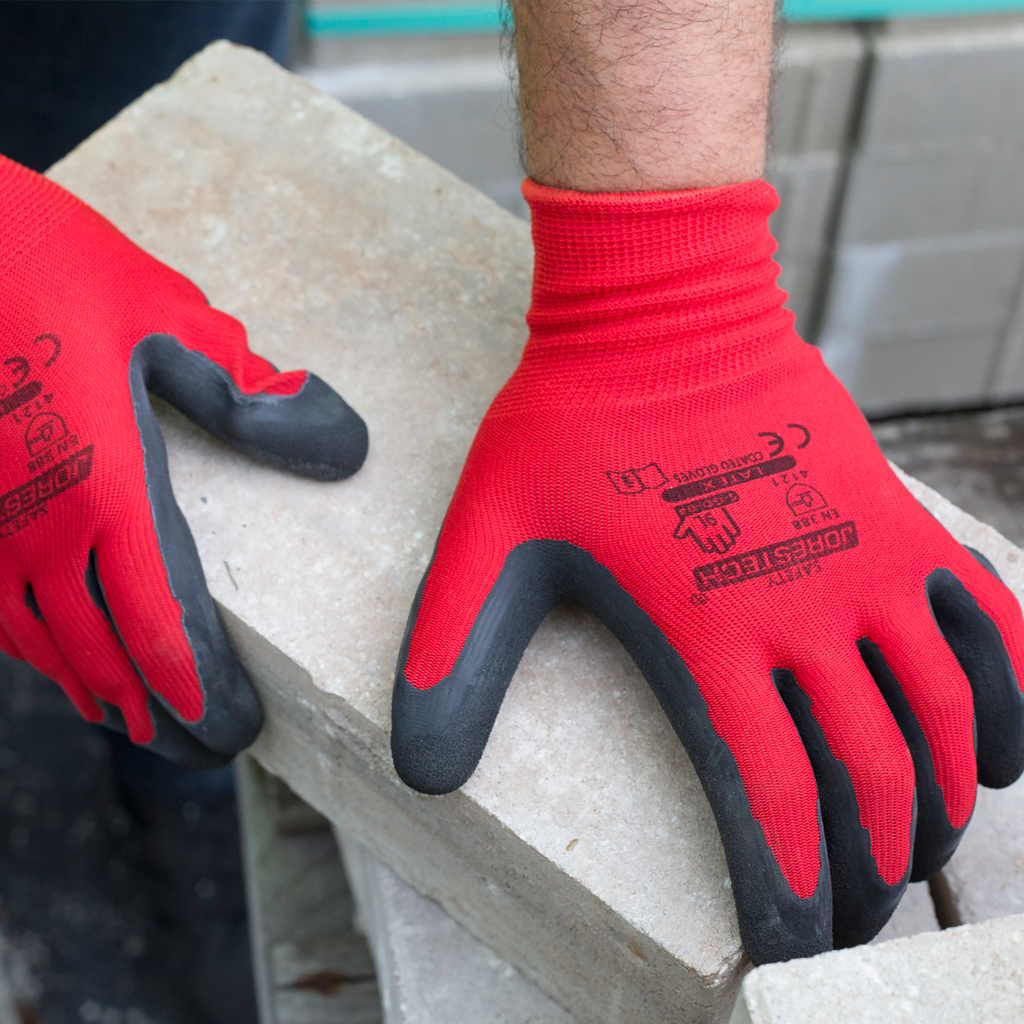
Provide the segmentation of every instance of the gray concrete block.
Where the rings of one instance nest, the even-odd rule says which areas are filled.
[[[436,902],[416,892],[358,844],[339,834],[339,843],[358,904],[360,924],[370,940],[382,993],[385,1024],[573,1024],[573,1018],[498,956],[459,926]]]
[[[865,151],[916,147],[943,148],[949,151],[985,139],[990,150],[1024,134],[1024,17],[1018,12],[999,17],[943,19],[925,22],[896,21],[886,24],[872,37],[873,68],[860,144]]]
[[[844,199],[839,244],[875,244],[896,240],[925,240],[987,232],[996,233],[1024,228],[1022,147],[992,150],[936,154],[915,149],[890,159],[860,152],[854,157]]]
[[[1024,262],[1024,233],[1012,231],[958,236],[924,242],[894,241],[886,244],[842,246],[836,256],[829,312],[819,342],[825,351],[830,345],[856,338],[860,344],[875,345],[897,340],[949,336],[1000,335],[1015,301]]]
[[[367,463],[351,481],[324,485],[267,470],[226,450],[173,413],[162,413],[174,486],[236,649],[262,693],[268,723],[253,753],[306,800],[578,1018],[615,1024],[718,1021],[729,1015],[743,960],[724,855],[701,785],[649,688],[611,635],[579,610],[559,609],[542,627],[519,667],[481,765],[464,789],[441,799],[420,796],[399,783],[391,762],[388,733],[394,664],[410,605],[479,419],[518,359],[525,336],[531,261],[528,227],[411,149],[258,55],[224,44],[204,52],[102,129],[52,172],[152,252],[200,283],[211,302],[246,323],[254,349],[283,367],[306,366],[337,387],[366,419],[373,439]]]
[[[874,245],[842,245],[837,252],[826,314],[817,340],[828,363],[867,412],[880,413],[907,407],[936,407],[982,401],[992,393],[994,369],[1003,360],[1009,321],[1018,298],[1024,258],[1024,234],[1016,230],[915,241],[900,240]]]
[[[855,27],[836,25],[799,25],[786,28],[781,43],[773,87],[770,132],[770,148],[773,158],[813,152],[841,152],[848,145],[857,89],[866,55],[866,47],[862,32]]]
[[[303,75],[320,90],[340,100],[518,215],[525,215],[526,207],[520,193],[521,171],[518,148],[517,112],[506,69],[495,38],[485,50],[464,54],[457,44],[447,56],[436,55],[431,59],[382,60],[369,62],[364,58],[334,67],[308,69]]]
[[[1024,997],[1024,914],[996,921],[823,954],[817,957],[757,968],[746,977],[731,1024],[873,1024],[902,1021],[954,1024],[983,1021],[987,1024],[1019,1024]]]
[[[871,34],[871,77],[862,118],[859,149],[851,163],[837,236],[834,274],[818,340],[856,399],[874,412],[909,405],[964,403],[1024,391],[1024,363],[1015,353],[1023,349],[1008,333],[1019,290],[1024,233],[1024,19],[1018,14],[992,18],[892,23]],[[934,366],[918,369],[909,357],[929,337]],[[883,341],[901,343],[903,357],[858,351]],[[961,377],[967,362],[989,359]],[[957,337],[966,351],[952,352]]]
[[[254,969],[261,1024],[379,1024],[383,1020],[380,996],[366,940],[353,927],[353,901],[329,823],[288,791],[281,782],[266,773],[245,754],[235,761]]]
[[[843,382],[867,415],[879,415],[896,411],[939,408],[982,402],[988,393],[990,368],[999,351],[999,338],[993,334],[974,337],[932,338],[904,340],[882,345],[862,345],[844,349],[831,345],[824,352],[828,364]]]

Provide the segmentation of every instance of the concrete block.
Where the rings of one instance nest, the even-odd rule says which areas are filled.
[[[388,735],[393,666],[410,604],[475,429],[488,403],[516,364],[525,336],[532,259],[527,225],[376,127],[258,55],[225,45],[211,47],[93,136],[52,172],[156,255],[200,282],[210,301],[246,322],[254,349],[283,367],[307,366],[340,389],[368,421],[372,439],[368,462],[351,481],[324,485],[266,470],[224,449],[170,411],[163,416],[176,495],[192,526],[208,579],[238,651],[263,694],[269,722],[253,753],[304,798],[581,1020],[708,1022],[728,1017],[743,961],[724,856],[700,783],[646,684],[611,635],[583,613],[563,608],[550,617],[523,660],[480,768],[464,790],[441,799],[418,796],[399,782],[391,764]]]
[[[1022,179],[1021,158],[1024,147],[1014,146],[999,151],[990,146],[984,152],[929,153],[922,148],[910,149],[895,158],[884,158],[867,152],[855,155],[844,200],[839,239],[841,245],[878,244],[897,240],[940,239],[961,234],[1019,232],[1024,228],[1024,200],[1021,196]]]
[[[250,758],[242,755],[236,763],[253,962],[261,1024],[382,1024],[381,1000],[366,939],[353,928],[353,901],[329,823],[288,791],[282,782],[267,774]]]
[[[930,1024],[961,1024],[966,1021],[990,1024],[1018,1024],[1024,1003],[1024,914],[990,922],[824,954],[812,958],[758,968],[746,977],[731,1024],[877,1024],[881,1022],[918,1021]]]
[[[1024,260],[1024,233],[1006,232],[959,236],[920,243],[897,241],[886,244],[845,246],[837,253],[829,315],[819,342],[825,352],[831,345],[857,343],[871,345],[904,339],[1001,334],[1016,298]]]
[[[522,176],[518,148],[517,114],[508,75],[496,37],[483,49],[483,40],[468,54],[456,45],[451,54],[400,60],[356,61],[331,68],[310,68],[303,75],[320,90],[342,101],[519,216],[528,215],[520,190]]]
[[[442,798],[422,797],[400,784],[391,763],[387,733],[394,662],[409,607],[478,421],[519,357],[531,282],[528,226],[368,122],[251,51],[216,43],[122,113],[51,171],[158,257],[197,280],[211,302],[247,323],[253,348],[284,368],[306,366],[340,389],[369,423],[373,443],[365,468],[349,481],[321,485],[262,468],[222,447],[170,410],[162,411],[175,493],[191,525],[212,591],[237,650],[261,692],[269,720],[252,753],[296,792],[577,1018],[611,1024],[710,1022],[728,1018],[744,963],[721,845],[697,777],[639,673],[607,631],[579,610],[559,609],[545,622],[520,665],[479,770],[462,791]],[[1018,594],[1024,593],[1024,564],[1007,541],[919,486],[915,493],[961,538],[988,554]]]
[[[573,1018],[503,960],[458,925],[435,901],[420,895],[362,847],[338,835],[347,871],[358,904],[360,925],[369,937],[380,983],[386,1024],[573,1024]]]
[[[989,148],[1024,135],[1024,16],[1017,11],[1003,16],[890,22],[874,33],[871,42],[873,65],[861,142],[863,150],[904,149],[919,146],[950,151],[986,139]]]
[[[828,364],[843,382],[867,415],[879,415],[894,412],[931,409],[983,402],[986,398],[991,367],[999,352],[1000,340],[996,334],[971,337],[905,339],[886,344],[840,347],[831,343],[822,349]]]
[[[857,93],[866,57],[866,45],[862,31],[854,26],[831,25],[802,25],[786,27],[781,43],[772,93],[770,138],[772,158],[814,152],[841,152],[848,146]]]
[[[908,406],[961,404],[1024,391],[1024,349],[1008,333],[1020,288],[1024,223],[1024,16],[890,23],[871,35],[871,75],[863,110],[858,150],[850,165],[837,236],[835,267],[818,341],[858,402],[875,413]],[[936,365],[920,371],[909,357],[927,337],[934,341],[929,357]],[[880,341],[905,343],[903,357],[860,351]],[[961,378],[965,362],[989,360]],[[922,386],[924,378],[935,382],[932,393]],[[966,352],[951,352],[958,337]]]

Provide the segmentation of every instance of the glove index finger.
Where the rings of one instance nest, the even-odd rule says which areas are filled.
[[[262,725],[262,708],[251,684],[229,644],[208,591],[196,546],[186,521],[173,496],[163,438],[150,409],[149,416],[141,421],[146,487],[134,493],[119,522],[95,541],[94,560],[95,585],[124,645],[148,689],[174,719],[206,747],[221,754],[233,754],[253,743]]]
[[[249,351],[241,325],[221,312],[203,307],[207,326],[186,344],[171,334],[152,334],[138,342],[133,352],[129,377],[137,420],[148,414],[147,388],[171,404],[209,432],[257,461],[313,479],[328,480],[345,479],[361,467],[368,449],[368,433],[364,421],[330,386],[309,371],[277,372],[272,364]]]

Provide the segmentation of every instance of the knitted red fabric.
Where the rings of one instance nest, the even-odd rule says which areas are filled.
[[[270,363],[248,351],[243,325],[210,307],[194,284],[140,250],[91,208],[42,177],[0,156],[0,459],[0,646],[8,655],[28,661],[62,685],[84,717],[95,722],[105,717],[94,696],[120,708],[134,741],[149,742],[154,731],[140,674],[187,721],[196,722],[205,711],[193,650],[182,626],[182,608],[170,588],[147,491],[143,448],[129,389],[129,363],[135,345],[147,335],[167,334],[221,366],[244,394],[295,395],[307,380],[305,370],[278,374]],[[94,552],[104,597],[120,632],[120,641],[85,582],[90,552]]]
[[[940,633],[925,594],[926,576],[940,564],[952,571],[1001,630],[1019,679],[1024,665],[1024,630],[1014,597],[949,536],[903,487],[877,448],[862,415],[813,349],[798,339],[778,288],[768,218],[778,203],[773,188],[762,182],[674,194],[588,195],[545,188],[528,181],[523,189],[532,211],[536,260],[529,340],[518,368],[483,419],[448,511],[409,640],[405,679],[425,691],[449,675],[511,551],[533,538],[568,542],[594,556],[662,632],[696,679],[716,731],[735,758],[755,817],[792,891],[803,899],[814,892],[820,869],[816,780],[793,721],[772,682],[772,670],[790,670],[809,697],[832,754],[848,769],[879,874],[890,886],[905,876],[911,851],[916,776],[906,742],[855,645],[864,637],[878,645],[925,732],[949,821],[960,828],[971,815],[976,787],[972,693],[963,670]]]

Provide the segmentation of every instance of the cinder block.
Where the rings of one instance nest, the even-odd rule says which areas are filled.
[[[1003,790],[980,789],[974,816],[957,851],[943,872],[947,881],[955,915],[963,923],[977,922],[1012,914],[1024,914],[1024,779]]]
[[[982,401],[988,393],[990,369],[999,352],[1000,340],[996,335],[974,337],[932,338],[895,341],[887,344],[842,346],[832,343],[822,350],[828,364],[844,383],[867,415],[912,410],[924,410]]]
[[[920,148],[907,150],[897,157],[881,157],[875,154],[860,153],[854,158],[844,199],[840,245],[878,244],[894,240],[924,240],[989,232],[995,234],[1024,229],[1024,201],[1021,194],[1024,172],[1021,168],[1022,148],[1015,147],[994,151],[990,144],[985,151],[933,154]]]
[[[838,232],[834,265],[819,343],[857,401],[875,413],[906,406],[963,404],[1024,390],[1024,368],[1008,333],[1019,291],[1024,224],[1024,17],[1014,16],[889,24],[871,36],[871,78],[863,111],[859,150],[851,163]],[[904,358],[865,351],[881,340],[901,342]],[[932,366],[918,368],[909,357],[928,336],[935,342],[924,357]],[[964,365],[988,359],[964,376]],[[966,352],[952,351],[958,336]]]
[[[466,932],[434,901],[416,892],[362,847],[339,835],[346,868],[358,903],[360,924],[370,940],[382,992],[385,1024],[573,1024],[573,1018],[493,952]]]
[[[430,47],[409,49],[401,61],[403,46],[375,61],[368,61],[366,55],[348,54],[349,61],[332,68],[310,68],[303,73],[318,89],[344,102],[393,135],[446,168],[518,216],[529,215],[519,187],[523,176],[520,164],[515,102],[496,36],[466,48],[467,40],[453,40],[448,53],[436,39]]]
[[[906,891],[891,918],[871,943],[876,945],[896,939],[940,930],[927,881],[908,885]]]
[[[904,339],[952,336],[1001,335],[1016,296],[1024,260],[1024,233],[1008,232],[957,236],[923,242],[894,241],[886,244],[844,246],[837,255],[829,317],[819,342],[825,353],[838,339],[857,338],[866,346]]]
[[[918,1021],[930,1024],[959,1024],[984,1021],[988,1024],[1020,1024],[1024,983],[1024,914],[1000,920],[901,939],[875,946],[863,946],[755,969],[745,978],[731,1024],[877,1024],[892,1021]]]
[[[801,25],[786,27],[779,53],[777,72],[773,83],[770,140],[773,157],[820,152],[840,152],[848,146],[856,94],[866,55],[866,47],[862,32],[855,27],[835,25]]]
[[[280,781],[268,775],[245,754],[235,761],[254,969],[261,1024],[335,1024],[382,1024],[381,1000],[366,940],[353,928],[353,901],[329,823],[296,797]],[[280,797],[288,804],[282,809]]]
[[[873,69],[868,98],[869,115],[864,121],[861,138],[864,151],[921,146],[950,150],[983,139],[998,143],[1024,136],[1024,90],[1021,67],[1024,56],[1024,16],[1017,12],[1001,16],[920,21],[897,20],[887,23],[872,36]]]

